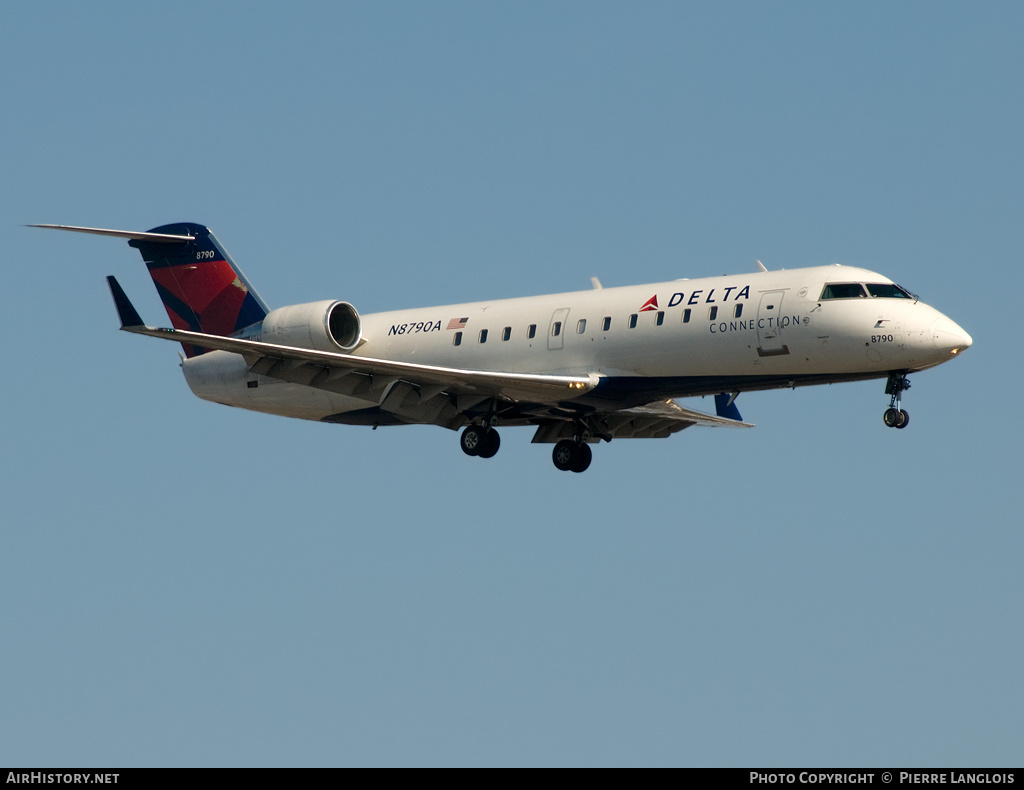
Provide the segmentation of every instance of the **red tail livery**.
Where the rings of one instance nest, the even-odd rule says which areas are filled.
[[[193,223],[177,223],[155,228],[130,240],[129,244],[141,252],[174,328],[222,336],[230,336],[264,319],[269,311],[266,305],[254,291],[238,267],[207,228]],[[191,358],[204,350],[183,343],[186,355]],[[165,241],[160,236],[182,240]]]

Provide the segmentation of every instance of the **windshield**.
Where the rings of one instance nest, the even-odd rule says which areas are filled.
[[[864,298],[870,295],[871,298],[888,298],[911,299],[916,298],[901,287],[893,283],[828,283],[824,287],[820,297],[821,300]]]
[[[870,283],[866,286],[871,297],[880,298],[904,298],[908,299],[913,297],[906,290],[895,284],[891,283],[872,284]]]
[[[864,298],[866,295],[862,286],[858,283],[831,283],[825,285],[820,300],[856,298]]]

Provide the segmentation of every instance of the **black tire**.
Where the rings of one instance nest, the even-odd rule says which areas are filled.
[[[500,445],[500,437],[497,431],[490,427],[484,435],[484,441],[478,452],[478,456],[482,458],[491,458],[498,452]]]
[[[564,439],[555,444],[552,454],[553,462],[557,469],[564,471],[570,470],[576,457],[576,443],[568,439]]]
[[[894,408],[890,408],[885,411],[883,418],[885,425],[890,428],[897,427],[901,419],[901,415],[899,411]]]
[[[900,418],[895,427],[899,429],[904,429],[909,423],[909,413],[904,410],[900,410],[899,414]]]
[[[582,473],[590,466],[592,459],[592,451],[589,445],[585,443],[581,443],[576,446],[576,456],[571,467],[571,471],[575,473]]]
[[[469,425],[464,430],[460,439],[460,444],[464,453],[470,456],[475,456],[479,455],[486,444],[486,440],[484,430],[481,426]]]

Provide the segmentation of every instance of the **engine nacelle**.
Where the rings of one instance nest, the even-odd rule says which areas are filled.
[[[341,351],[348,352],[356,348],[361,338],[361,324],[359,314],[353,306],[346,302],[328,300],[319,302],[282,307],[271,311],[262,322],[261,341],[302,348],[333,352]]]

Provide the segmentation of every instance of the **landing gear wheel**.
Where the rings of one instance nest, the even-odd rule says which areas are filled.
[[[887,427],[902,429],[906,427],[909,423],[909,414],[906,410],[890,408],[884,413],[883,419]]]
[[[470,425],[464,429],[460,439],[460,444],[463,452],[470,456],[475,456],[480,455],[481,451],[485,445],[486,440],[485,435],[485,430],[482,426]]]
[[[555,446],[552,455],[554,465],[561,471],[571,471],[577,473],[583,472],[590,466],[592,459],[592,451],[588,444],[574,441],[574,440],[565,439],[558,442]]]
[[[498,432],[492,428],[475,425],[469,425],[464,430],[461,436],[460,443],[462,449],[467,455],[485,458],[491,458],[497,453],[500,446],[500,438]]]
[[[484,436],[484,440],[483,444],[479,450],[478,456],[482,458],[491,458],[497,453],[500,446],[500,437],[497,431],[492,428],[488,428]]]
[[[590,466],[592,459],[592,452],[589,444],[578,444],[576,447],[576,456],[570,468],[573,473],[580,473],[584,471]]]
[[[909,423],[909,413],[901,408],[901,396],[903,392],[910,388],[910,383],[904,374],[897,372],[889,374],[885,392],[891,396],[890,406],[885,412],[883,418],[886,426],[901,429],[905,428]]]
[[[552,454],[553,462],[557,469],[564,471],[568,471],[572,468],[573,462],[576,456],[576,443],[568,439],[564,439],[555,444]]]

